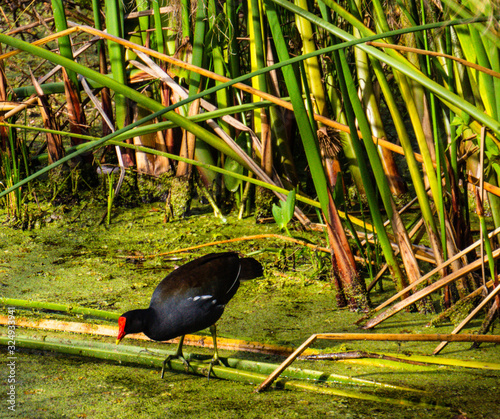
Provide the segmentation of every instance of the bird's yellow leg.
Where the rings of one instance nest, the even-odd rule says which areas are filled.
[[[215,324],[211,326],[210,327],[210,331],[212,336],[214,349],[214,353],[211,361],[210,361],[208,373],[208,379],[210,379],[210,375],[213,369],[213,365],[217,365],[221,363],[219,358],[217,344],[216,330],[216,326]]]
[[[163,364],[161,374],[161,378],[163,379],[166,364],[170,362],[171,359],[178,359],[182,361],[186,368],[186,372],[188,370],[190,366],[188,361],[184,358],[183,353],[182,351],[184,338],[186,336],[182,335],[180,339],[176,352],[174,355],[168,355],[163,362]]]

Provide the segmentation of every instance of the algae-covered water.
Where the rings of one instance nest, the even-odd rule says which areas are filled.
[[[115,209],[110,227],[100,224],[102,213],[77,204],[72,208],[54,213],[40,229],[22,231],[0,226],[0,290],[3,297],[78,305],[121,313],[133,308],[146,307],[157,283],[176,266],[212,251],[236,250],[256,258],[265,266],[265,277],[243,283],[218,324],[219,336],[296,347],[312,334],[322,332],[360,332],[354,323],[362,314],[336,309],[334,289],[328,279],[328,258],[277,239],[267,239],[237,242],[161,257],[133,259],[126,256],[150,255],[196,245],[248,235],[279,232],[274,224],[257,224],[251,219],[240,221],[229,215],[225,223],[202,211],[185,219],[164,223],[161,205],[153,204],[134,209]],[[171,417],[224,418],[338,418],[408,418],[435,417],[500,418],[500,371],[440,366],[420,366],[390,362],[317,362],[295,361],[295,366],[383,382],[427,391],[422,393],[364,388],[343,384],[332,384],[335,388],[402,400],[400,405],[293,390],[273,390],[256,394],[253,389],[260,383],[247,384],[168,371],[162,381],[158,369],[16,347],[16,411],[7,410],[8,371],[6,347],[0,347],[2,394],[0,417],[39,418],[167,418]],[[353,350],[429,355],[437,343],[355,342],[337,342],[319,341],[313,347],[333,352]],[[381,324],[374,332],[449,333],[454,326],[426,327],[432,315],[401,313]],[[454,343],[447,346],[439,357],[500,363],[500,348],[493,344],[482,344],[479,349],[471,350],[469,344]],[[56,319],[105,324],[102,320],[50,312],[16,309],[16,318]],[[222,350],[220,355],[277,363],[282,357]],[[322,233],[295,232],[296,236],[324,245]],[[385,293],[374,292],[372,299],[380,302],[393,291],[391,281],[384,281]],[[17,335],[53,336],[52,332],[17,328]],[[68,339],[90,339],[113,343],[114,338],[95,338],[66,333]],[[148,342],[137,343],[130,340],[125,343],[153,348],[172,346]],[[187,347],[186,351],[209,354],[207,350]],[[472,333],[481,321],[477,320],[470,325]],[[0,307],[1,315],[7,315],[7,307]]]

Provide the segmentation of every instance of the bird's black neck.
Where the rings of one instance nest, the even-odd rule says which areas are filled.
[[[137,333],[144,332],[147,328],[148,323],[151,321],[154,314],[151,308],[145,309],[138,309],[127,312],[124,316],[127,318],[127,324],[126,329],[127,333]]]

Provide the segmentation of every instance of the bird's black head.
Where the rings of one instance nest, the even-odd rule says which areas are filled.
[[[145,327],[146,314],[147,310],[141,309],[125,312],[118,320],[119,329],[116,343],[118,344],[123,338],[125,335],[133,333],[139,333],[143,331]]]

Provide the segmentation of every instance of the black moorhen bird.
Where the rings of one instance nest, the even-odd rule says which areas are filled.
[[[163,363],[161,378],[163,378],[166,363],[173,357],[181,359],[188,368],[189,365],[182,355],[182,347],[184,335],[196,332],[210,327],[214,344],[214,355],[210,364],[209,375],[213,365],[219,362],[216,340],[216,334],[215,323],[223,313],[225,306],[235,294],[241,281],[257,278],[263,274],[261,263],[252,258],[239,258],[238,254],[234,252],[209,254],[185,264],[172,272],[161,281],[153,293],[149,308],[129,311],[123,314],[118,320],[119,330],[116,343],[118,344],[126,334],[142,332],[152,340],[164,341],[181,336],[175,356],[168,356]]]

